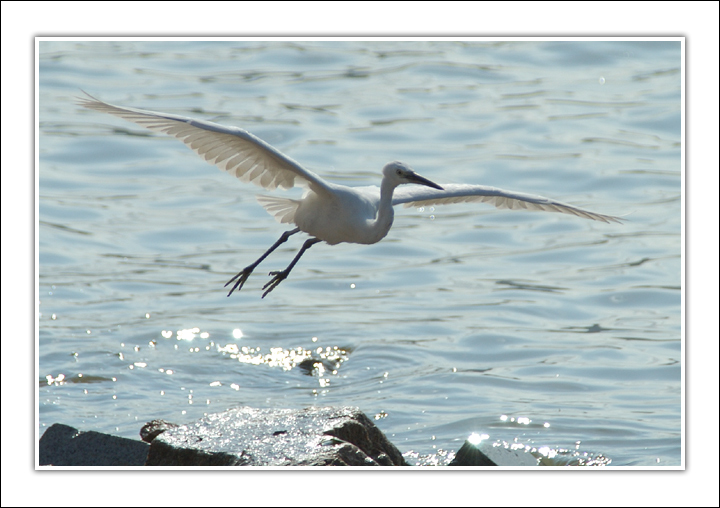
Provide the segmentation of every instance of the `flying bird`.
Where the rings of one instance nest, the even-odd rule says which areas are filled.
[[[481,185],[459,184],[437,184],[417,174],[407,164],[397,161],[387,163],[383,168],[380,186],[351,187],[328,182],[256,136],[240,128],[182,116],[108,104],[84,92],[88,98],[78,98],[78,104],[87,108],[116,116],[157,132],[161,132],[179,139],[205,160],[244,182],[249,182],[269,190],[290,188],[296,186],[305,187],[305,194],[299,199],[262,195],[256,197],[260,204],[281,224],[295,224],[295,228],[285,232],[261,257],[238,273],[224,285],[233,284],[227,296],[241,289],[255,268],[292,235],[302,231],[310,236],[285,270],[270,272],[271,280],[263,286],[263,298],[286,279],[302,255],[315,244],[323,241],[331,245],[342,243],[374,244],[386,236],[392,226],[395,206],[420,207],[454,203],[485,202],[501,209],[537,210],[562,213],[607,223],[621,223],[621,218],[592,212],[548,198]]]

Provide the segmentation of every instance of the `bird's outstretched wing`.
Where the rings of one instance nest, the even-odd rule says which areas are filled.
[[[280,187],[287,190],[297,184],[308,187],[317,192],[327,191],[327,184],[318,176],[256,136],[240,128],[169,114],[112,105],[99,100],[84,92],[88,98],[78,98],[78,104],[87,108],[110,114],[135,123],[151,130],[164,133],[179,139],[209,163],[213,164],[244,182],[249,182],[270,190]]]
[[[621,219],[617,217],[595,213],[545,197],[517,192],[509,191],[487,186],[462,184],[441,184],[444,190],[438,190],[422,186],[401,186],[396,189],[393,196],[393,205],[402,204],[406,207],[417,207],[456,203],[475,202],[483,202],[493,205],[499,209],[522,210],[537,210],[563,213],[607,223],[621,223]]]

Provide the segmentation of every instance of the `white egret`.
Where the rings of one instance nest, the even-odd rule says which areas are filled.
[[[417,174],[406,164],[395,161],[384,165],[380,186],[350,187],[328,182],[252,134],[242,129],[176,115],[112,105],[86,94],[89,98],[78,98],[78,104],[90,109],[114,115],[157,132],[162,132],[179,139],[205,160],[244,182],[249,182],[270,190],[280,187],[286,189],[299,185],[307,189],[301,200],[262,195],[257,197],[260,204],[281,223],[295,223],[295,228],[284,233],[261,257],[234,276],[225,286],[234,283],[228,294],[240,289],[257,266],[292,235],[302,231],[311,235],[285,270],[269,272],[273,279],[263,286],[263,298],[287,277],[304,252],[317,243],[323,241],[331,245],[342,243],[374,244],[385,237],[393,224],[393,206],[400,204],[416,207],[465,202],[485,202],[502,209],[538,210],[564,213],[607,223],[620,223],[620,218],[596,213],[540,196],[508,191],[488,186],[461,184],[437,184]],[[403,184],[418,184],[411,187],[399,188]]]

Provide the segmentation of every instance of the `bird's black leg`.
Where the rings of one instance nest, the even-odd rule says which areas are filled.
[[[252,264],[246,267],[225,284],[226,287],[237,279],[237,280],[228,294],[228,298],[236,289],[240,290],[252,272],[264,259],[278,247],[287,240],[290,236],[299,232],[299,227],[292,230],[285,232],[259,259]]]
[[[286,279],[293,268],[305,251],[315,244],[323,240],[316,238],[311,238],[306,240],[301,249],[293,260],[284,271],[274,271],[269,273],[269,275],[273,275],[273,279],[264,286],[262,290],[266,290],[262,296],[263,298],[285,279]]]

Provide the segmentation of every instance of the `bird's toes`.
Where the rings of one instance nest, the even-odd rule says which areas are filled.
[[[288,271],[273,271],[268,274],[274,277],[261,288],[266,291],[262,294],[262,299],[283,281],[288,277]]]
[[[274,277],[271,280],[263,286],[263,290],[269,287],[273,288],[279,284],[283,280],[287,278],[287,274],[284,272],[271,272],[268,274]]]
[[[278,280],[273,280],[265,285],[262,289],[265,290],[261,298],[264,298],[280,283],[282,279]]]
[[[227,296],[229,297],[235,290],[241,290],[244,284],[247,280],[252,271],[243,270],[227,282],[224,286],[225,288],[235,280],[235,283],[229,292]]]
[[[237,279],[240,274],[237,274],[224,285],[224,287],[226,287]]]

